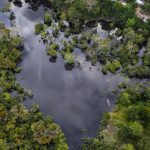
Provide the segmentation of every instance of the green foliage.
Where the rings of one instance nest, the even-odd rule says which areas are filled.
[[[58,27],[59,27],[61,31],[64,31],[67,27],[63,21],[59,21],[58,23]],[[68,30],[69,32],[69,29]]]
[[[106,65],[106,66],[109,71],[113,73],[114,73],[118,70],[120,69],[121,65],[119,61],[118,60],[114,60],[114,61],[110,63],[109,61]]]
[[[52,57],[56,57],[57,55],[57,50],[59,49],[59,45],[52,43],[54,44],[49,45],[48,48],[47,54],[51,56]]]
[[[57,38],[60,32],[66,30],[65,36],[67,37],[73,33],[83,32],[80,38],[73,38],[73,44],[68,43],[61,52],[66,64],[74,64],[74,57],[72,52],[73,48],[72,45],[84,51],[87,59],[91,61],[93,65],[99,62],[103,64],[102,70],[105,75],[108,71],[115,73],[120,70],[130,77],[143,78],[150,78],[150,41],[148,38],[150,34],[150,21],[144,22],[136,16],[135,12],[136,8],[135,1],[127,1],[127,3],[124,7],[119,1],[105,0],[64,0],[50,0],[52,7],[56,12],[57,19],[60,18],[69,21],[70,29],[67,29],[62,21],[58,21],[58,27],[56,24],[52,32],[53,37]],[[63,150],[68,149],[64,136],[59,127],[49,118],[43,118],[37,107],[35,106],[29,110],[19,103],[23,100],[25,94],[23,89],[16,83],[14,73],[16,72],[16,68],[21,56],[21,52],[18,46],[21,42],[20,37],[11,37],[9,30],[0,25],[0,31],[1,35],[0,42],[0,86],[2,90],[0,94],[0,118],[2,122],[0,128],[2,131],[0,134],[0,146],[4,149],[53,149],[54,146],[59,150]],[[124,90],[117,96],[117,103],[113,112],[104,115],[104,117],[101,123],[102,127],[99,131],[96,138],[84,140],[83,149],[96,150],[149,150],[150,132],[150,89],[149,85],[143,86],[138,85],[133,87],[124,86]],[[113,35],[109,36],[105,39],[101,39],[92,33],[83,31],[83,23],[84,25],[98,21],[103,20],[109,22],[109,26],[112,28],[117,26],[119,28],[116,34],[117,38]],[[35,34],[39,35],[40,34],[43,39],[47,38],[46,26],[51,24],[52,18],[50,14],[46,13],[44,17],[44,24],[40,23],[35,26]],[[56,57],[57,55],[58,45],[53,44],[47,47],[49,56]],[[147,43],[146,49],[142,58],[142,64],[138,64],[139,60],[138,55],[139,49],[143,42]],[[149,13],[149,0],[146,0],[142,9]],[[16,91],[19,93],[17,97],[11,97],[10,92]],[[122,39],[119,42],[117,39],[118,37]]]
[[[150,53],[146,53],[148,54],[145,54],[143,58],[144,64],[145,65],[150,67]]]
[[[56,0],[54,1],[52,0],[53,7],[57,9],[58,13],[59,15],[60,13],[61,18],[67,18],[72,25],[73,25],[75,31],[80,31],[81,24],[80,23],[80,22],[85,21],[93,21],[103,19],[115,22],[117,24],[122,25],[120,26],[125,26],[128,19],[129,18],[136,18],[134,9],[135,9],[134,5],[130,4],[129,4],[126,6],[124,6],[120,3],[116,1],[106,0],[95,0],[91,1],[87,0],[81,1],[83,0],[73,0],[72,2],[68,1],[64,1]],[[133,22],[132,25],[134,26]]]
[[[102,127],[100,128],[96,138],[85,140],[84,139],[83,150],[86,149],[90,150],[94,149],[103,150],[105,149],[110,150],[114,149],[115,150],[119,149],[122,150],[149,150],[149,146],[150,132],[148,132],[150,128],[150,116],[149,93],[150,83],[149,83],[145,85],[144,84],[140,85],[128,86],[124,87],[124,90],[121,92],[117,98],[117,103],[113,112],[109,113],[109,115],[105,115],[104,118],[101,123],[102,123]]]
[[[52,57],[56,57],[57,55],[57,51],[54,49],[49,49],[47,53],[49,55]]]
[[[54,43],[50,45],[50,49],[53,49],[58,50],[59,49],[59,45]]]
[[[127,1],[127,4],[125,6],[120,3],[121,2],[109,0],[96,0],[92,1],[86,0],[77,0],[69,1],[51,0],[52,7],[56,14],[54,15],[57,23],[55,23],[51,26],[52,30],[52,34],[53,38],[57,39],[60,33],[60,31],[64,31],[64,35],[67,39],[71,34],[76,33],[82,32],[81,36],[76,40],[73,39],[72,43],[75,48],[80,48],[85,53],[87,60],[91,61],[92,65],[95,65],[98,61],[105,66],[102,67],[102,71],[105,75],[109,71],[114,74],[117,72],[122,72],[130,77],[141,78],[150,78],[150,70],[149,53],[145,53],[142,59],[143,61],[143,65],[139,64],[139,57],[138,55],[140,47],[148,38],[150,29],[149,22],[144,22],[137,17],[135,13],[136,9],[135,1]],[[94,23],[100,20],[104,20],[109,26],[111,28],[118,26],[118,30],[115,34],[118,36],[113,35],[108,35],[108,37],[104,39],[99,38],[98,36],[91,32],[87,31],[84,32],[83,27]],[[38,27],[37,34],[41,33],[42,38],[48,40],[47,35],[45,30],[46,26],[42,27]],[[44,21],[48,20],[52,20],[51,14],[47,12],[44,17]],[[51,49],[53,50],[48,50],[48,54],[52,56],[56,56],[56,49]],[[70,62],[73,60],[70,53],[64,57]],[[64,20],[66,20],[69,24],[69,28],[65,25]],[[120,41],[116,38],[119,37]],[[60,18],[64,18],[61,21]]]
[[[73,54],[69,52],[65,52],[64,55],[64,59],[67,64],[74,64],[74,58]]]
[[[130,95],[126,92],[122,92],[122,93],[118,95],[118,100],[119,104],[121,104],[123,106],[129,106],[131,104]]]
[[[142,136],[143,131],[143,127],[140,123],[135,121],[136,122],[131,122],[127,123],[123,122],[119,123],[118,128],[119,129],[118,132],[118,137],[120,137],[120,140],[126,142],[130,141],[131,140],[136,140]]]
[[[101,71],[102,71],[103,74],[107,74],[108,71],[106,66],[103,66]]]
[[[35,25],[35,34],[39,35],[44,29],[44,25],[41,23],[39,23]]]
[[[136,22],[134,18],[131,19],[129,18],[126,23],[126,26],[129,27],[133,27],[134,26]]]
[[[131,144],[124,144],[121,148],[121,150],[135,150],[134,146]]]
[[[148,0],[146,1],[145,1],[143,6],[142,7],[143,11],[149,14],[150,12],[150,1]]]
[[[61,132],[60,128],[55,124],[51,122],[53,121],[50,119],[44,119],[46,120],[42,120],[32,123],[31,128],[31,129],[33,133],[33,137],[34,141],[36,141],[40,144],[46,144],[50,143],[56,139],[60,139],[59,138],[60,135],[57,133],[61,133]]]
[[[58,125],[53,122],[51,118],[46,118],[42,116],[41,112],[39,112],[39,107],[36,105],[32,105],[31,109],[27,109],[22,103],[22,102],[26,95],[30,96],[32,93],[27,92],[22,88],[20,86],[15,80],[15,74],[17,65],[21,59],[22,49],[18,46],[22,46],[22,39],[18,36],[12,36],[11,31],[5,28],[5,26],[0,24],[1,28],[0,29],[0,59],[1,57],[0,64],[0,122],[1,120],[0,127],[0,149],[5,150],[14,149],[22,149],[26,150],[37,149],[43,150],[50,149],[59,149],[63,148],[63,150],[68,150],[68,147],[66,143],[66,140],[63,133]],[[15,96],[11,96],[14,91],[16,94]]]
[[[147,66],[142,65],[140,66],[130,66],[126,68],[126,72],[129,77],[144,78],[150,78],[150,68]]]
[[[47,12],[46,11],[44,18],[44,22],[45,24],[50,25],[52,21],[52,19],[51,15]]]
[[[150,141],[150,137],[145,136],[142,138],[141,139],[138,143],[137,145],[139,146],[137,146],[139,150],[149,150],[150,146],[150,142],[148,141]]]

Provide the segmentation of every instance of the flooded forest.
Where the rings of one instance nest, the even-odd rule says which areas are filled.
[[[150,150],[150,0],[64,0],[0,0],[0,150]]]

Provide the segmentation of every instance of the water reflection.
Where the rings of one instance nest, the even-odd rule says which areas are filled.
[[[1,0],[0,3],[0,9],[1,9],[9,2],[6,0]]]
[[[10,25],[10,20],[8,18],[8,14],[4,14],[0,12],[0,22],[4,23],[8,28]]]
[[[10,22],[8,16],[8,14],[5,14],[0,11],[0,22],[3,22],[6,26],[10,26]],[[0,0],[0,10],[4,8],[8,2],[6,1],[8,0]]]
[[[56,63],[50,63],[49,58],[45,52],[46,47],[41,41],[39,43],[40,37],[34,35],[34,27],[36,23],[40,21],[43,16],[44,12],[44,8],[37,2],[39,8],[37,12],[28,9],[29,5],[22,2],[23,7],[20,8],[13,6],[12,9],[16,16],[16,25],[19,30],[21,35],[24,37],[25,53],[23,62],[20,64],[23,70],[17,77],[18,81],[22,84],[22,86],[33,91],[34,95],[33,99],[25,102],[25,105],[29,106],[35,102],[39,104],[42,112],[46,115],[52,115],[55,121],[60,125],[67,137],[70,149],[78,149],[77,145],[81,143],[81,138],[95,136],[99,124],[99,120],[103,112],[108,111],[113,107],[114,103],[114,95],[111,94],[111,92],[117,85],[122,79],[122,78],[117,75],[113,75],[109,74],[105,76],[97,69],[97,66],[91,66],[91,63],[85,61],[84,55],[81,52],[77,51],[77,59],[80,59],[81,63],[80,69],[76,68],[71,71],[66,71],[62,57],[58,56],[56,62],[56,58],[51,59],[50,61]],[[111,108],[109,107],[107,101],[108,97],[110,101]],[[29,3],[32,8],[32,1],[25,1]],[[37,8],[36,4],[34,10],[36,10]],[[82,132],[83,128],[86,132]]]
[[[32,11],[36,11],[40,8],[39,7],[43,6],[45,8],[50,8],[51,4],[50,6],[50,1],[46,0],[8,0],[12,2],[13,2],[14,5],[18,7],[21,7],[25,5],[23,4],[24,2],[28,4],[28,8],[34,10]]]
[[[21,0],[10,0],[8,1],[13,2],[14,5],[18,7],[22,7],[23,5]]]

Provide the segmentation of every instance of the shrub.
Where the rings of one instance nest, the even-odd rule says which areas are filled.
[[[57,55],[57,51],[54,49],[49,49],[47,53],[49,55],[52,57],[56,57]]]
[[[74,64],[74,58],[73,54],[69,53],[70,52],[66,52],[65,51],[64,56],[65,63],[70,64]]]
[[[48,25],[50,25],[52,21],[52,19],[51,15],[47,12],[48,13],[45,13],[44,19],[44,23]]]
[[[41,23],[39,23],[35,25],[35,34],[39,35],[44,29],[44,25]]]

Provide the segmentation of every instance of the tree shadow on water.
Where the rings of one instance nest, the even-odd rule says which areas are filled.
[[[40,7],[42,6],[46,8],[51,8],[51,3],[47,0],[25,0],[25,3],[27,3],[29,7],[29,9],[32,9],[33,11],[37,11],[39,8]],[[23,4],[22,0],[9,0],[9,2],[13,2],[14,5],[18,7],[22,7],[23,5]]]

